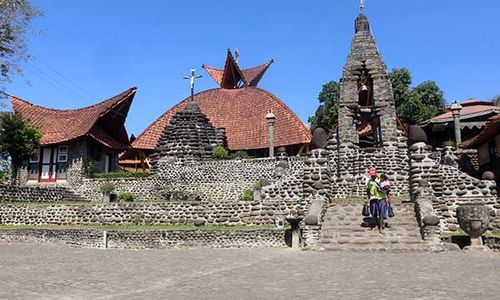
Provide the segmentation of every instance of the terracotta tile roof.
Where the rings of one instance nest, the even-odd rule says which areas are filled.
[[[494,106],[494,101],[488,100],[481,100],[473,98],[470,98],[462,102],[461,103],[462,106],[481,105],[485,105]]]
[[[471,148],[476,147],[488,141],[496,136],[500,135],[500,115],[497,115],[490,118],[484,129],[477,135],[461,144],[461,148]]]
[[[311,135],[307,126],[303,124],[300,120],[285,104],[272,94],[262,89],[255,87],[244,87],[237,89],[213,89],[201,92],[195,95],[195,100],[203,112],[217,128],[225,128],[229,150],[240,150],[259,149],[268,147],[268,129],[265,117],[269,109],[276,115],[275,134],[275,145],[280,146],[311,143]],[[132,148],[141,149],[154,149],[161,134],[173,115],[184,107],[190,98],[186,98],[161,116],[144,131],[132,144]]]
[[[110,112],[121,107],[125,112],[125,116],[121,116],[123,123],[136,91],[135,87],[127,90],[113,97],[91,106],[85,108],[70,110],[59,110],[47,108],[33,104],[12,95],[10,98],[14,113],[41,130],[43,135],[40,141],[40,145],[47,145],[60,143],[81,137],[87,135],[91,135],[97,140],[108,144],[108,146],[115,148],[115,146],[123,147],[123,143],[118,142],[119,138],[116,140],[107,134],[104,134],[100,128],[93,128],[97,121],[105,116]],[[121,124],[122,128],[114,128],[115,131],[123,134],[124,130],[123,124]],[[123,114],[122,112],[116,113]]]
[[[246,81],[249,86],[257,86],[257,85],[264,74],[269,67],[273,62],[273,60],[271,60],[261,65],[251,68],[243,70],[242,69],[243,77],[244,75]]]
[[[129,146],[118,141],[113,137],[107,133],[104,129],[101,128],[96,126],[92,128],[88,134],[91,137],[102,144],[110,148],[115,149],[119,149],[124,150],[129,148]]]
[[[473,105],[471,106],[464,106],[460,112],[460,119],[462,120],[466,119],[480,116],[485,115],[491,113],[500,113],[500,107],[496,106],[486,105]],[[434,123],[442,123],[452,121],[453,119],[451,111],[445,113],[437,116],[430,119],[429,122]]]
[[[222,84],[222,79],[224,71],[224,70],[219,69],[204,65],[202,65],[202,67],[214,80],[219,86]]]

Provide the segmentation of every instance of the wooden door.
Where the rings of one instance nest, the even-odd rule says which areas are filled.
[[[41,148],[40,166],[39,177],[39,182],[56,182],[56,165],[55,160],[56,152],[56,148]]]

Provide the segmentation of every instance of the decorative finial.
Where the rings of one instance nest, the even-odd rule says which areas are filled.
[[[194,101],[194,94],[195,80],[200,78],[203,76],[201,75],[195,75],[195,70],[193,67],[191,70],[191,75],[187,76],[185,76],[182,78],[190,80],[191,94],[191,101]]]
[[[365,0],[360,0],[360,11],[363,12],[365,7]]]
[[[239,58],[240,56],[238,48],[235,48],[235,61],[238,65]]]

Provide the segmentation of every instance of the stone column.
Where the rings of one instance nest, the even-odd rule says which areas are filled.
[[[267,125],[268,123],[269,135],[269,157],[274,157],[274,125],[276,117],[275,116],[272,112],[273,111],[269,111],[266,115]]]
[[[458,103],[456,102],[451,105],[450,109],[452,113],[454,123],[455,141],[457,150],[462,141],[461,140],[460,118],[460,112],[462,108],[462,106]]]

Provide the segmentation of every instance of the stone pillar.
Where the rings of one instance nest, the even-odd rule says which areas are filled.
[[[451,105],[450,109],[452,113],[454,122],[454,127],[455,137],[456,147],[458,150],[458,146],[462,143],[461,138],[460,119],[460,112],[462,108],[462,106],[458,103],[456,102]]]
[[[269,135],[269,157],[274,157],[274,125],[276,117],[275,116],[272,112],[273,111],[269,111],[266,115],[267,125],[268,123]]]

